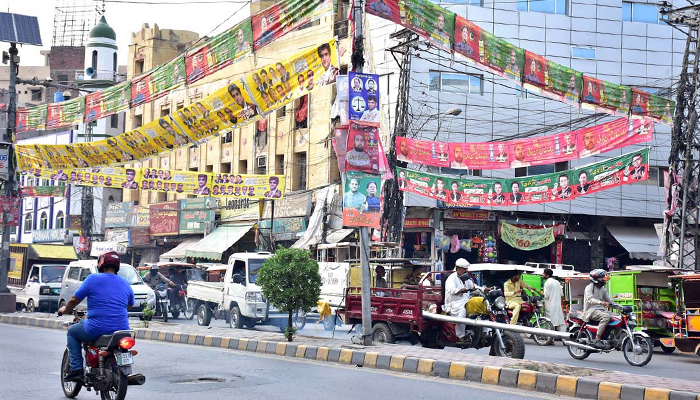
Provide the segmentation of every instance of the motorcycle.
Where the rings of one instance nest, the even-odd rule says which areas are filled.
[[[173,294],[174,300],[170,304],[170,311],[174,319],[177,319],[181,312],[186,319],[192,320],[194,316],[194,310],[190,301],[188,301],[186,289],[186,285],[182,285],[174,284],[170,290]]]
[[[168,322],[168,313],[170,302],[169,298],[169,294],[167,285],[163,283],[158,283],[154,289],[154,293],[156,294],[156,298],[155,315],[158,316],[162,314],[163,322]]]
[[[626,361],[631,365],[640,367],[649,363],[653,355],[653,344],[649,336],[643,332],[632,332],[636,325],[636,315],[631,306],[622,306],[613,303],[610,307],[618,312],[613,315],[601,338],[604,344],[602,348],[594,347],[593,343],[597,330],[597,322],[588,323],[584,321],[582,313],[573,312],[569,314],[569,332],[573,334],[572,341],[565,340],[563,344],[567,345],[569,354],[575,359],[580,360],[586,359],[591,353],[608,353],[615,350],[622,351]]]
[[[132,374],[133,357],[139,353],[133,348],[135,343],[133,330],[121,330],[109,335],[102,335],[93,342],[86,342],[82,343],[84,374],[81,380],[75,381],[65,381],[64,377],[70,372],[70,351],[66,348],[63,355],[60,374],[64,395],[69,398],[76,398],[83,386],[89,391],[94,390],[104,400],[123,400],[126,396],[128,385],[144,385],[146,378],[141,374]],[[84,310],[76,310],[74,314],[74,320],[66,325],[70,326],[86,316]]]
[[[523,301],[518,320],[519,325],[549,330],[555,330],[549,318],[542,316],[542,310],[544,306],[543,300],[538,296],[522,295]],[[528,337],[532,336],[535,343],[541,346],[547,346],[553,343],[553,337],[544,335],[535,335],[527,334],[524,336]],[[512,311],[509,309],[508,315],[512,318]]]

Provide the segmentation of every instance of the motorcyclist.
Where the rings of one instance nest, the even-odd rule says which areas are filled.
[[[487,290],[476,285],[471,278],[464,281],[460,278],[466,273],[467,275],[469,263],[465,258],[459,258],[455,264],[455,272],[448,277],[445,284],[445,311],[447,311],[453,316],[464,318],[466,317],[466,305],[472,295],[472,291],[475,289]],[[455,332],[459,339],[463,341],[467,340],[466,335],[466,324],[455,324]]]
[[[88,297],[88,307],[87,318],[71,326],[67,333],[67,344],[70,355],[71,371],[64,377],[64,381],[80,381],[83,376],[83,359],[81,349],[81,342],[88,342],[96,340],[99,336],[111,334],[119,330],[129,330],[128,311],[134,304],[135,300],[133,290],[127,281],[117,275],[120,267],[120,258],[116,252],[106,252],[98,258],[97,267],[98,273],[89,275],[66,304],[58,310],[58,315],[69,314],[84,298]]]
[[[187,280],[187,276],[182,266],[177,266],[174,268],[170,268],[169,273],[169,277],[174,285],[178,285],[184,289],[188,282]],[[177,290],[170,290],[170,298],[171,304],[175,304],[178,299],[178,295]]]
[[[155,290],[160,283],[166,284],[169,287],[173,285],[172,281],[159,272],[159,268],[157,264],[152,264],[149,271],[143,278],[144,283],[153,289],[158,301],[158,290]],[[168,290],[168,295],[170,299],[170,290]],[[163,314],[169,311],[167,310],[163,310]]]
[[[596,269],[590,272],[590,282],[586,287],[584,293],[584,308],[583,319],[587,322],[599,322],[595,339],[593,346],[599,348],[604,348],[605,344],[601,339],[603,333],[613,314],[606,308],[615,303],[606,290],[605,285],[608,275],[607,271],[600,269]]]

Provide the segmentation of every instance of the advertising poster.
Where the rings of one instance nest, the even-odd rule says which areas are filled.
[[[16,128],[15,132],[18,133],[28,131],[42,130],[45,129],[47,114],[47,106],[45,105],[28,108],[18,108],[16,115]]]
[[[371,227],[378,228],[380,223],[381,213],[381,203],[380,199],[381,189],[381,179],[379,175],[371,174],[358,171],[348,171],[346,174],[343,198],[343,225],[355,227]]]
[[[345,158],[347,171],[361,171],[378,174],[379,172],[379,152],[380,148],[379,146],[380,136],[378,127],[360,125],[356,123],[351,123],[347,139]]]
[[[83,122],[84,118],[85,97],[79,97],[74,99],[69,100],[58,103],[50,103],[47,107],[47,114],[46,129],[52,129],[79,124]]]
[[[444,202],[449,204],[449,206],[461,206],[466,207],[474,205],[490,204],[492,202],[498,203],[496,205],[502,204],[505,200],[502,184],[495,180],[487,179],[458,179],[446,181],[447,192],[447,196]]]
[[[501,239],[512,247],[515,248],[526,251],[530,251],[542,248],[550,245],[555,241],[554,232],[554,227],[552,226],[544,228],[532,229],[515,226],[502,221],[500,228]]]
[[[403,24],[420,35],[430,40],[445,50],[451,49],[454,40],[455,14],[427,0],[410,0],[406,1],[398,0],[399,17],[401,17],[401,9],[408,7],[404,12],[407,16],[407,24]]]
[[[143,190],[191,194],[209,196],[211,193],[211,174],[194,172],[176,171],[152,168],[143,168],[139,188]]]
[[[566,132],[565,133],[525,139],[516,140],[512,142],[513,160],[510,165],[513,168],[546,164],[551,164],[578,158],[577,143],[577,137],[575,132]]]
[[[449,145],[445,143],[440,143],[432,141],[426,141],[406,138],[404,137],[396,137],[396,150],[397,160],[410,163],[446,167],[450,167],[449,154]]]
[[[188,53],[184,60],[184,65],[186,72],[188,83],[195,82],[229,65],[233,62],[246,56],[252,51],[252,35],[250,19],[246,19],[234,27],[211,38],[201,45]]]
[[[486,67],[504,77],[515,81],[518,83],[522,82],[522,77],[524,62],[524,50],[486,31],[482,31],[481,35],[484,43],[485,59],[485,63]]]
[[[270,65],[264,67],[245,76],[245,83],[255,103],[264,114],[308,93],[318,86],[323,86],[334,83],[339,72],[339,57],[336,40],[332,40],[317,47]]]
[[[576,131],[577,139],[578,137],[579,158],[585,158],[597,154],[625,147],[633,144],[651,141],[653,137],[653,123],[649,120],[621,118],[601,126],[586,128]]]
[[[531,176],[520,178],[508,179],[506,183],[508,205],[522,205],[533,204],[565,200],[574,200],[575,194],[571,179],[572,171],[565,171],[556,173]]]
[[[609,82],[584,76],[584,82],[585,94],[582,99],[584,107],[598,111],[614,115],[627,115],[630,110],[630,102],[632,99],[631,87],[614,84]]]
[[[91,142],[73,143],[75,151],[79,154],[86,160],[90,160],[90,163],[94,166],[101,166],[119,163],[126,163],[134,160],[134,156],[125,150],[121,148],[115,138],[109,138]]]
[[[302,25],[303,25],[332,11],[332,2],[328,0],[283,0],[264,10],[259,12],[251,17],[254,42],[254,50],[258,50],[283,36]]]
[[[192,106],[179,111],[173,118],[187,135],[194,141],[200,142],[220,131],[230,129],[246,122],[253,122],[257,120],[259,115],[256,106],[241,81],[237,80],[216,91],[208,97]],[[180,111],[184,112],[183,116]]]
[[[150,71],[132,79],[131,83],[130,100],[132,108],[144,103],[149,102],[152,98],[152,91],[151,93],[152,86],[151,79],[152,71]]]
[[[378,75],[372,74],[362,74],[353,72],[349,72],[349,80],[350,84],[349,97],[349,119],[360,123],[364,125],[379,126],[381,119],[381,114],[379,110],[379,94]]]
[[[477,63],[484,65],[486,61],[485,58],[485,53],[484,44],[482,36],[482,29],[476,25],[457,14],[455,22],[454,45],[454,50],[458,53],[472,60]]]
[[[542,88],[546,87],[548,83],[549,74],[547,70],[547,60],[541,56],[526,50],[525,53],[525,73],[523,79],[523,83],[531,85],[535,87]]]
[[[546,67],[545,71],[547,75],[546,80],[546,85],[542,93],[552,98],[578,107],[580,103],[580,94],[581,94],[583,74],[579,72],[554,62],[550,60],[546,60]]]
[[[438,176],[407,169],[397,168],[398,176],[398,186],[401,191],[407,191],[428,197],[443,201],[447,201],[449,195],[447,190],[449,184],[448,179]]]
[[[581,99],[582,103],[586,104],[586,103],[593,106],[598,105],[601,103],[601,80],[584,75],[583,76],[583,91]],[[588,107],[593,108],[595,107]]]
[[[150,223],[149,232],[151,236],[171,236],[179,234],[178,213],[178,202],[174,201],[174,202],[151,204],[149,208],[150,216]]]
[[[672,101],[659,96],[653,95],[638,89],[632,87],[632,107],[631,111],[633,115],[637,115],[647,117],[653,119],[654,121],[663,123],[667,125],[672,125],[675,108],[675,102]]]
[[[244,21],[235,26],[224,34],[232,37],[234,39],[231,41],[232,47],[228,56],[234,61],[241,59],[252,53],[253,47],[252,22],[250,18],[246,18]]]
[[[127,168],[103,167],[105,168],[78,169],[66,171],[68,178],[67,182],[71,184],[83,186],[105,187],[109,187],[127,189],[138,189],[138,182],[140,178],[141,169]]]
[[[212,175],[213,182],[212,187],[212,196],[229,197],[245,199],[254,199],[258,198],[279,199],[283,198],[284,192],[285,178],[281,175],[248,175],[222,174],[220,178],[217,176]]]
[[[509,168],[509,163],[513,158],[508,142],[496,142],[492,143],[449,143],[449,167],[459,169],[496,169]],[[440,143],[438,149],[442,148]]]
[[[75,153],[75,149],[70,145],[38,145],[17,145],[14,147],[17,158],[19,170],[39,169],[40,168],[51,169],[60,169],[77,168],[87,166],[87,162]]]
[[[151,86],[150,93],[151,95],[149,99],[145,100],[147,102],[152,101],[165,95],[171,91],[185,85],[185,65],[184,56],[180,55],[169,62],[158,66],[150,74],[150,82]]]
[[[215,211],[213,206],[217,206],[212,198],[196,198],[194,199],[183,199],[179,201],[180,205],[179,220],[179,234],[194,234],[205,233],[207,227],[207,223],[213,223],[215,218]]]
[[[582,195],[589,194],[614,187],[649,179],[649,149],[647,148],[639,151],[625,154],[621,156],[605,160],[578,168],[574,171],[573,175],[575,179],[576,191],[578,195]]]
[[[85,121],[88,122],[97,120],[129,109],[130,103],[131,89],[130,82],[128,81],[102,90],[98,92],[91,93],[85,96],[86,106],[86,110]]]

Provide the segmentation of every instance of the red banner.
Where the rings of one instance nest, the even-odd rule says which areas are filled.
[[[449,149],[448,144],[429,141],[416,140],[403,137],[396,137],[397,160],[417,164],[421,164],[434,166],[449,167]]]
[[[623,118],[601,126],[586,128],[573,132],[576,134],[578,146],[578,158],[584,158],[593,155],[619,149],[633,144],[651,141],[653,136],[653,123],[649,120],[642,120],[636,119],[628,120]]]
[[[151,236],[161,236],[178,235],[178,202],[171,202],[155,204],[150,205],[149,210],[150,225],[149,232]]]
[[[379,173],[379,144],[380,136],[378,127],[366,126],[352,123],[347,138],[346,152],[345,156],[346,164],[346,170],[351,171],[361,171],[375,174]]]
[[[544,89],[547,78],[546,73],[546,62],[545,58],[541,56],[526,50],[525,53],[525,67],[524,82]]]
[[[0,196],[0,225],[3,220],[3,214],[7,214],[7,222],[6,226],[19,226],[20,217],[19,213],[20,205],[20,197],[14,197]]]
[[[512,151],[508,142],[503,142],[497,143],[449,143],[449,165],[451,168],[466,169],[500,169],[509,168],[510,161],[513,157],[511,153]]]

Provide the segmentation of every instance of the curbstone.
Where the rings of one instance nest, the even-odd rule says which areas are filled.
[[[170,342],[174,341],[173,340],[173,333],[169,332],[167,333],[166,334],[165,341]]]
[[[276,350],[277,343],[275,342],[267,342],[265,350],[265,353],[271,354],[275,354]]]
[[[598,390],[598,400],[621,400],[621,391],[622,385],[620,384],[608,382],[600,382]]]
[[[376,368],[378,353],[374,352],[368,352],[365,354],[364,365],[365,366],[366,366],[370,368]]]
[[[498,384],[501,367],[484,366],[482,370],[481,381],[482,383],[496,385]]]
[[[599,382],[587,379],[579,379],[578,382],[576,392],[576,397],[591,399],[597,399],[598,393],[598,388]]]
[[[351,364],[353,365],[360,366],[364,366],[365,358],[365,352],[361,351],[353,351],[351,360]]]
[[[239,345],[239,339],[234,338],[230,338],[229,345],[229,349],[238,349]]]
[[[575,397],[578,380],[578,378],[576,377],[564,375],[557,376],[556,389],[556,394],[562,396]]]
[[[304,358],[307,346],[305,345],[298,345],[294,356],[297,358]]]
[[[199,345],[203,345],[204,343],[204,339],[205,337],[201,335],[196,335],[195,337],[194,344]]]
[[[347,349],[341,349],[339,356],[339,363],[344,364],[350,365],[352,362],[353,354],[353,350]]]
[[[265,341],[258,341],[257,344],[257,348],[256,346],[255,352],[260,353],[265,353],[269,342]]]
[[[403,369],[403,367],[406,356],[400,355],[392,355],[391,357],[390,366],[390,370],[395,371],[399,371],[400,373]]]
[[[419,359],[418,362],[418,367],[417,372],[422,375],[429,376],[433,375],[432,374],[433,366],[435,361],[431,359]]]
[[[178,343],[180,342],[181,334],[182,333],[173,333],[172,340],[173,343]],[[143,334],[142,336],[143,331],[139,331],[138,333],[137,331],[137,337],[143,338]]]
[[[277,355],[284,356],[286,352],[286,348],[287,344],[283,342],[277,342],[276,345],[275,354]]]
[[[194,334],[190,334],[188,340],[187,339],[187,344],[195,344],[196,341],[199,335]]]
[[[332,362],[339,362],[340,353],[340,349],[336,349],[333,348],[329,349],[327,361]]]
[[[315,360],[317,355],[318,347],[314,346],[310,346],[308,347],[307,348],[304,357],[304,358],[308,359]]]
[[[190,336],[191,335],[187,334],[184,333],[180,335],[180,338],[179,343],[183,344],[187,344]]]
[[[220,347],[220,346],[222,339],[223,338],[215,336],[214,338],[213,336],[210,346],[213,347]]]
[[[389,370],[390,368],[391,360],[391,356],[389,355],[378,355],[376,364],[375,368],[380,369],[384,369]]]
[[[670,396],[670,400],[697,400],[699,396],[697,394],[689,392],[679,391],[671,391]]]
[[[498,385],[503,386],[516,388],[518,383],[518,378],[519,370],[510,368],[501,368]]]
[[[558,375],[549,373],[538,373],[536,383],[536,391],[548,393],[552,394],[556,393],[557,379]]]
[[[238,344],[237,349],[239,350],[243,350],[243,351],[247,350],[249,339],[243,338],[239,339],[238,340]]]
[[[323,361],[327,361],[328,359],[329,348],[327,347],[320,347],[317,349],[316,360]]]
[[[254,340],[249,340],[246,347],[246,350],[252,352],[256,352],[258,345],[258,341]]]
[[[204,336],[203,345],[211,347],[212,346],[213,336],[209,335],[205,335],[207,336]],[[159,336],[160,338],[160,335]]]
[[[288,357],[295,357],[296,355],[297,347],[299,347],[295,344],[287,344],[284,355]]]
[[[521,370],[518,376],[518,388],[525,390],[532,391],[536,390],[536,384],[538,372],[527,370]]]
[[[433,364],[432,374],[430,375],[445,378],[459,380],[463,380],[465,372],[466,364],[462,363],[442,361],[435,361]]]
[[[470,365],[466,365],[466,369],[464,379],[468,381],[475,382],[481,382],[482,377],[483,373],[483,368],[482,366]]]
[[[644,395],[644,400],[669,400],[670,396],[670,390],[665,389],[653,388],[646,388]]]
[[[414,357],[406,357],[403,364],[403,370],[401,371],[408,373],[417,373],[418,365],[418,359]]]
[[[166,332],[164,331],[159,331],[158,334],[157,340],[160,341],[164,341],[166,336]]]
[[[229,348],[230,340],[230,338],[226,337],[225,337],[221,339],[220,347],[223,348]]]

